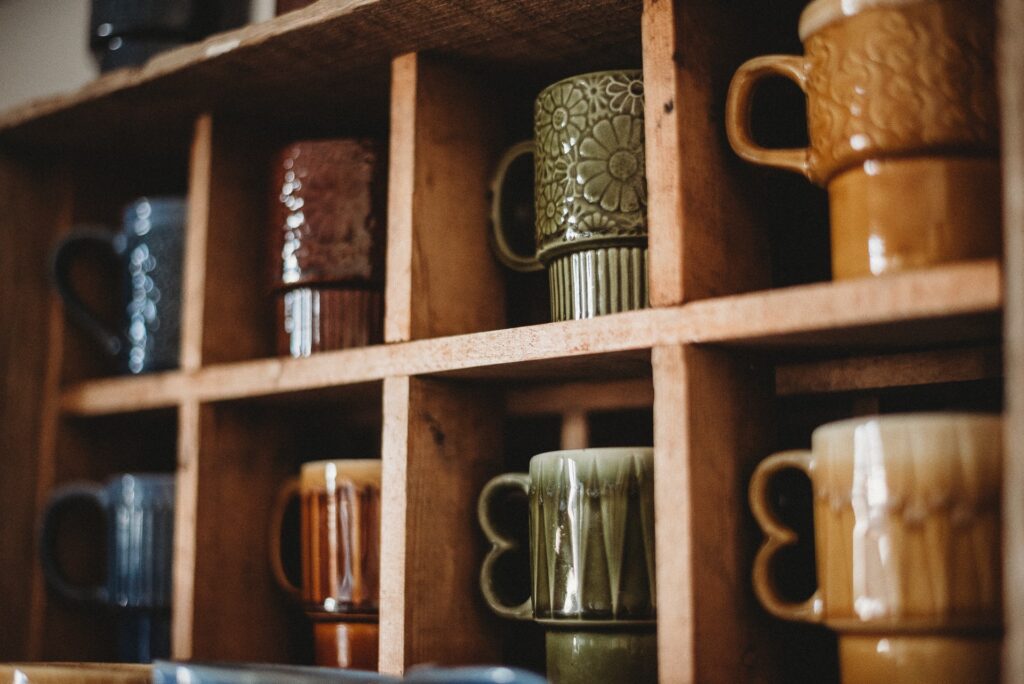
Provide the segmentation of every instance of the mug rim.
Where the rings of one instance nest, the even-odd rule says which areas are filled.
[[[329,459],[306,462],[301,465],[299,477],[300,485],[303,490],[318,489],[326,485],[326,468],[333,463],[337,469],[337,475],[339,479],[366,483],[371,482],[380,485],[382,478],[382,458],[364,458],[362,459]]]
[[[826,27],[841,20],[871,9],[887,7],[901,7],[928,2],[933,0],[814,0],[802,12],[799,21],[799,35],[801,42],[805,42],[808,38]]]
[[[548,91],[567,82],[573,81],[583,78],[612,74],[632,74],[639,75],[642,82],[643,80],[643,68],[630,68],[628,69],[607,69],[581,73],[568,76],[560,79],[548,85],[541,89],[535,99],[535,102],[540,100],[543,95]]]
[[[873,423],[893,425],[909,425],[930,426],[945,423],[955,422],[990,427],[999,427],[1002,423],[1002,414],[989,412],[933,411],[935,412],[909,412],[863,416],[826,423],[815,428],[812,433],[812,441],[838,434],[852,433],[856,428]]]
[[[592,447],[573,449],[553,450],[539,453],[530,458],[531,464],[535,459],[548,460],[553,460],[557,458],[563,458],[569,455],[580,455],[589,454],[596,455],[612,453],[631,452],[640,452],[649,453],[653,458],[654,446],[624,446],[620,447]]]

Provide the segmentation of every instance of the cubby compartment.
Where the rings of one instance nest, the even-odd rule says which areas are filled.
[[[194,363],[210,365],[290,354],[287,337],[281,346],[277,337],[285,335],[277,309],[295,286],[286,285],[280,245],[274,254],[273,244],[289,243],[277,233],[285,232],[286,225],[272,225],[278,218],[296,231],[297,259],[303,279],[340,263],[363,253],[364,243],[372,240],[373,284],[357,279],[357,283],[323,282],[332,289],[321,294],[317,283],[306,285],[315,289],[303,306],[295,305],[294,326],[323,319],[323,334],[352,335],[333,328],[367,329],[370,342],[382,340],[388,137],[387,77],[365,79],[363,93],[327,115],[255,119],[249,115],[213,114],[198,119],[191,172],[205,189],[202,208],[196,215],[205,239],[194,244],[195,280],[202,279],[201,338]],[[287,175],[281,155],[291,144],[302,141],[344,139],[376,141],[372,151],[350,160],[352,168],[338,176],[325,153],[309,169],[308,189]],[[340,223],[357,215],[338,202],[339,195],[351,186],[371,192],[367,216],[372,215],[376,226],[362,234],[363,225]],[[349,321],[332,322],[329,299],[341,291],[362,293],[368,314]],[[291,345],[291,355],[305,356],[330,342],[317,338]],[[310,92],[294,93],[295,109],[308,110]],[[328,247],[331,229],[348,242],[346,249]],[[319,201],[319,206],[297,206],[305,199]],[[282,85],[281,98],[293,98],[288,88]],[[308,167],[302,155],[291,162]],[[305,224],[304,212],[308,213],[312,234]],[[373,181],[365,182],[364,174],[371,173]],[[360,263],[372,257],[358,256]],[[330,186],[344,182],[337,190]]]
[[[117,661],[117,614],[111,606],[70,600],[48,586],[42,574],[38,559],[42,544],[39,535],[42,511],[57,488],[74,483],[107,484],[113,476],[121,474],[173,474],[176,468],[177,412],[171,409],[90,418],[62,417],[57,428],[54,462],[50,471],[40,475],[39,519],[33,527],[32,547],[37,554],[32,594],[32,612],[26,625],[29,644],[44,660],[97,661]],[[102,513],[92,505],[81,502],[55,519],[55,559],[68,581],[76,585],[104,585],[107,569],[107,527]]]
[[[116,355],[108,351],[73,314],[58,295],[51,276],[51,293],[61,313],[61,385],[68,385],[95,378],[136,373],[142,366],[138,359],[128,359],[133,346],[147,347],[138,335],[161,335],[160,330],[179,324],[185,304],[182,283],[185,265],[184,248],[189,230],[186,211],[181,235],[175,240],[160,239],[161,254],[150,254],[143,238],[137,240],[147,250],[144,255],[136,248],[128,252],[134,240],[120,241],[125,251],[117,256],[110,247],[95,240],[80,243],[67,255],[69,285],[105,330],[119,340],[120,350]],[[60,241],[83,230],[113,235],[136,234],[136,223],[124,226],[126,207],[144,198],[181,197],[190,202],[188,175],[188,138],[183,138],[175,145],[167,140],[155,142],[152,148],[108,147],[71,157],[51,198],[58,208],[57,224],[44,266],[52,268],[55,250]],[[171,352],[182,345],[180,339],[161,342],[167,362],[160,370],[172,370],[179,365]],[[138,308],[139,315],[145,317],[144,333],[132,329],[135,300],[152,308],[148,311]],[[182,272],[166,271],[158,261],[166,256],[173,260],[174,251],[180,256]],[[152,281],[144,283],[153,267],[160,268],[160,283],[165,291],[155,292]],[[142,279],[137,283],[129,284],[130,278]]]
[[[544,627],[536,622],[501,619],[488,608],[480,587],[481,564],[490,547],[478,521],[478,500],[486,482],[500,473],[526,473],[532,456],[549,451],[591,446],[588,430],[601,433],[602,446],[640,446],[652,444],[651,379],[643,376],[607,381],[592,378],[562,381],[538,377],[531,380],[456,380],[422,377],[385,381],[385,500],[383,532],[385,543],[382,571],[384,585],[406,589],[381,596],[381,670],[391,672],[423,662],[448,663],[501,662],[541,672],[545,669]],[[495,565],[505,600],[514,605],[530,592],[529,547],[526,541],[528,514],[525,497],[511,493],[492,509],[494,523],[519,544],[518,550],[504,555]],[[405,403],[405,410],[387,410],[397,402]]]
[[[329,391],[201,405],[198,415],[198,451],[185,470],[196,491],[190,519],[195,528],[188,544],[194,561],[193,572],[176,587],[189,593],[190,614],[182,616],[177,624],[175,652],[204,660],[242,660],[283,663],[313,663],[312,625],[298,604],[277,585],[271,572],[268,551],[272,509],[277,494],[289,479],[298,476],[302,463],[327,459],[380,458],[380,383]],[[295,519],[289,519],[282,542],[285,549],[297,550]]]

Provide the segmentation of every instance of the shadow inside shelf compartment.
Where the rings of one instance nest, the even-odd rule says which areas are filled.
[[[367,386],[348,387],[268,398],[241,400],[205,405],[201,409],[198,495],[196,517],[196,574],[195,605],[204,608],[195,612],[193,657],[211,660],[253,660],[284,663],[313,663],[312,624],[298,603],[275,583],[267,555],[273,502],[288,479],[298,476],[302,463],[331,459],[380,458],[380,382]],[[286,571],[298,571],[299,536],[295,510],[286,513],[282,541]]]

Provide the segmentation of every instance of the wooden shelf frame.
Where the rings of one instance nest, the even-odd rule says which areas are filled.
[[[730,76],[743,58],[788,45],[800,1],[781,3],[788,13],[761,27],[705,0],[422,4],[401,0],[322,0],[309,8],[162,55],[141,69],[111,74],[70,96],[40,102],[0,115],[0,197],[10,209],[0,220],[6,238],[26,233],[15,250],[0,251],[1,273],[28,286],[0,289],[0,309],[17,330],[46,342],[33,349],[4,348],[4,403],[2,445],[24,486],[3,485],[1,509],[17,511],[0,542],[20,551],[2,563],[21,570],[0,574],[0,589],[16,597],[0,627],[0,658],[52,655],[55,635],[74,643],[85,622],[49,600],[33,555],[32,522],[50,488],[78,468],[102,474],[107,463],[88,441],[90,427],[155,414],[161,429],[174,431],[178,479],[173,645],[175,657],[292,659],[296,649],[278,633],[305,627],[267,580],[258,524],[265,500],[307,454],[296,443],[327,450],[380,448],[384,471],[380,670],[397,674],[419,661],[462,663],[502,660],[508,629],[483,607],[475,585],[483,543],[475,525],[475,498],[485,479],[506,468],[502,428],[508,417],[560,414],[562,447],[586,444],[588,412],[649,408],[652,412],[657,479],[660,675],[663,682],[773,681],[788,673],[784,655],[819,638],[769,619],[750,596],[748,574],[757,538],[746,509],[745,487],[752,467],[777,445],[771,417],[782,401],[801,396],[1001,379],[1001,327],[1007,315],[1008,446],[1024,432],[1020,347],[1021,292],[1002,276],[1019,273],[1021,207],[1008,201],[1007,261],[985,260],[882,278],[773,288],[767,247],[776,236],[750,188],[752,172],[727,151],[719,116]],[[506,296],[514,287],[488,253],[484,186],[499,152],[521,130],[503,119],[507,101],[493,96],[510,83],[595,69],[609,60],[642,60],[646,90],[652,309],[589,320],[507,327]],[[232,285],[250,280],[259,250],[260,200],[251,197],[269,144],[246,146],[254,128],[239,122],[244,105],[269,124],[269,137],[343,130],[325,116],[308,121],[274,101],[285,87],[294,87],[296,110],[352,111],[387,121],[390,150],[385,344],[295,359],[271,358],[266,338],[236,334],[263,326],[261,299]],[[127,120],[126,147],[155,167],[142,175],[165,184],[160,165],[178,166],[186,146],[190,206],[184,292],[181,370],[140,377],[100,377],[77,346],[38,266],[53,238],[103,208],[86,206],[90,180],[120,171],[84,158],[116,139]],[[1007,177],[1020,177],[1019,104],[1007,99]],[[1021,516],[1020,467],[1007,473],[1007,515]],[[1024,630],[1020,596],[1008,594],[1008,644]],[[311,437],[307,412],[337,418],[342,427]],[[290,84],[277,74],[282,59],[312,64]],[[256,574],[218,599],[216,588],[241,571]],[[1004,36],[1005,59],[1019,61],[1024,39]],[[1022,540],[1008,535],[1008,560],[1019,573]],[[591,40],[565,41],[567,20],[584,28]],[[803,673],[825,679],[836,675],[814,662]],[[1004,76],[1006,92],[1022,93],[1017,74]],[[166,106],[150,121],[143,114],[154,101]],[[228,539],[218,519],[245,531]],[[87,637],[75,655],[99,652]],[[237,639],[230,626],[257,623]],[[1023,667],[1010,656],[1006,681]],[[1000,0],[1019,16],[1023,0]],[[29,622],[27,639],[13,627]]]

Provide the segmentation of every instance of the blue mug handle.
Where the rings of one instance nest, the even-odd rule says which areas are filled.
[[[75,256],[83,245],[94,244],[107,248],[115,256],[121,256],[123,249],[119,243],[119,236],[101,227],[82,226],[75,229],[56,246],[53,253],[51,272],[54,283],[70,317],[88,333],[110,356],[117,357],[121,354],[124,344],[120,335],[104,324],[98,316],[85,305],[72,286],[70,278],[70,269]]]
[[[76,505],[93,505],[104,511],[107,497],[102,486],[91,483],[72,483],[56,489],[51,496],[42,516],[40,556],[43,573],[49,585],[61,595],[73,601],[84,603],[104,603],[107,599],[107,588],[101,584],[93,586],[76,585],[67,580],[56,559],[57,523],[64,511]]]

